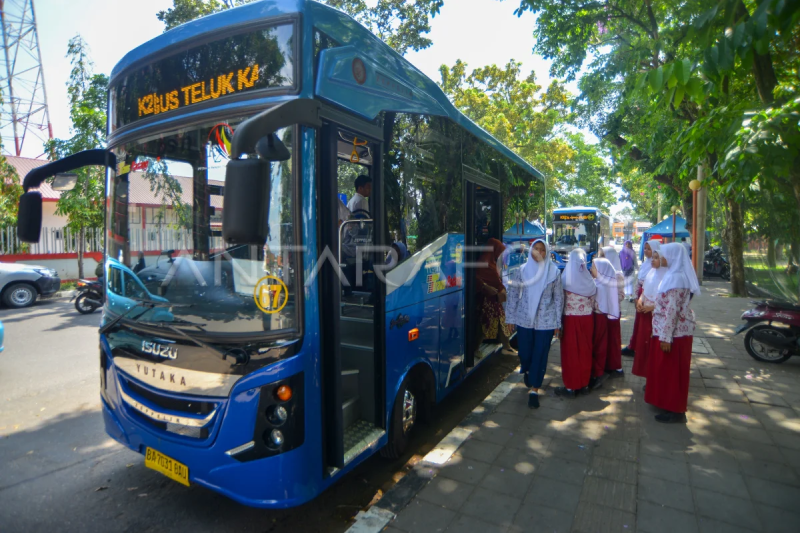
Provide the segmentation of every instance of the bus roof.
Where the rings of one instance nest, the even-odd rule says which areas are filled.
[[[555,213],[562,213],[567,214],[572,213],[576,213],[595,212],[604,215],[599,208],[595,207],[579,206],[572,207],[556,208],[552,211]]]
[[[531,165],[456,109],[438,85],[391,48],[346,14],[312,0],[265,0],[247,4],[194,20],[172,29],[142,44],[125,55],[112,70],[111,81],[112,86],[118,77],[129,70],[164,56],[164,50],[172,48],[178,51],[191,42],[205,35],[218,34],[223,30],[252,26],[255,21],[303,13],[303,27],[307,31],[316,26],[323,25],[328,36],[340,43],[354,47],[361,53],[376,56],[382,68],[411,85],[417,93],[424,94],[426,101],[423,105],[410,103],[405,109],[401,103],[388,111],[431,114],[446,116],[539,180],[545,177]],[[297,97],[310,98],[315,96],[311,66],[303,64],[301,72],[305,81]],[[304,44],[310,43],[310,38],[304,37]]]

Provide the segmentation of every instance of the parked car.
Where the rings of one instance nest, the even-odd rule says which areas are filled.
[[[38,297],[46,297],[55,294],[60,288],[61,280],[55,270],[41,266],[18,263],[0,263],[0,301],[9,307],[16,308],[28,307],[34,303]]]

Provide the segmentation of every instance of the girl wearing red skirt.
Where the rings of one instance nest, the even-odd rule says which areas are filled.
[[[635,298],[638,300],[641,296],[643,288],[644,282],[651,269],[651,261],[653,252],[658,252],[661,242],[657,240],[648,240],[644,245],[644,259],[639,271],[635,291]],[[637,339],[640,326],[640,318],[641,314],[638,310],[638,304],[635,317],[633,331],[631,338],[628,345],[620,351],[623,356],[634,357],[637,343]],[[648,321],[652,318],[648,316]],[[650,336],[648,333],[648,340]]]
[[[592,370],[593,317],[594,299],[597,289],[593,278],[586,265],[586,252],[579,248],[571,251],[564,271],[563,280],[565,299],[564,316],[562,322],[561,353],[562,377],[565,386],[555,388],[555,395],[574,399],[577,392],[587,393]]]
[[[642,293],[637,302],[637,321],[638,329],[635,347],[636,355],[634,359],[632,373],[640,377],[647,377],[647,364],[652,334],[652,314],[658,294],[658,289],[667,269],[661,267],[659,251],[652,251],[651,260],[646,262],[652,266],[648,270]]]
[[[624,377],[624,373],[622,369],[621,345],[621,334],[620,313],[608,316],[607,339],[608,345],[605,370],[609,377]],[[617,282],[618,298],[620,304],[624,299],[624,273],[623,275],[619,254],[613,246],[602,247],[603,255],[613,266],[615,270],[615,277]]]
[[[624,299],[622,274],[616,270],[610,261],[605,258],[596,258],[593,262],[592,271],[597,289],[593,317],[592,378],[590,382],[590,388],[599,388],[608,377],[606,370],[609,366],[609,359],[613,359],[610,365],[621,364],[619,332],[620,303]]]
[[[699,283],[685,247],[679,243],[672,243],[661,246],[660,253],[661,264],[666,266],[667,270],[659,286],[653,313],[653,336],[648,357],[647,375],[648,381],[645,393],[645,401],[665,411],[655,416],[657,421],[667,423],[685,422],[688,399],[692,343],[695,324],[694,314],[690,307],[691,298],[700,292]]]

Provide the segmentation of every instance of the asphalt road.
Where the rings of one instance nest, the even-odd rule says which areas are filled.
[[[1,532],[65,531],[115,531],[146,532],[177,531],[338,532],[346,530],[357,511],[369,507],[488,394],[517,364],[516,357],[500,356],[484,365],[435,410],[433,423],[419,428],[405,457],[392,462],[375,455],[311,503],[291,510],[271,511],[248,508],[198,486],[186,488],[143,466],[143,457],[107,438],[100,413],[97,327],[101,314],[79,315],[68,301],[43,301],[26,310],[0,309],[0,319],[5,325],[5,351],[0,354],[0,528]]]

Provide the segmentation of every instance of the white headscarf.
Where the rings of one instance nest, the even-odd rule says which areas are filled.
[[[645,258],[641,266],[638,274],[638,278],[640,281],[644,281],[647,275],[652,268],[651,261]],[[648,240],[645,244],[650,246],[652,252],[658,252],[660,248],[661,243],[657,240]]]
[[[596,299],[599,310],[603,313],[618,318],[620,317],[619,301],[616,272],[615,268],[607,258],[595,258],[593,264],[597,271],[597,276],[595,283],[597,288]]]
[[[526,288],[525,293],[528,299],[528,309],[534,318],[538,310],[538,306],[545,288],[557,278],[558,274],[558,268],[551,260],[547,243],[541,239],[537,239],[530,245],[528,261],[522,266],[521,273],[523,282]],[[542,262],[537,262],[533,257],[534,246],[537,242],[541,242],[545,247],[546,252]]]
[[[659,287],[658,292],[663,293],[673,289],[689,288],[694,295],[700,294],[700,289],[696,274],[686,249],[681,243],[669,243],[660,247],[659,255],[667,260],[667,269]]]
[[[667,271],[666,267],[654,268],[651,267],[644,282],[643,288],[643,292],[646,298],[654,303],[659,293],[659,287],[662,280]],[[660,256],[660,252],[654,251],[654,253],[658,253]]]
[[[605,257],[612,265],[616,271],[622,271],[620,259],[619,254],[613,246],[607,246],[602,248]]]
[[[586,264],[586,254],[583,249],[577,248],[570,251],[568,262],[565,268],[564,275],[564,290],[587,297],[593,296],[598,291]]]

